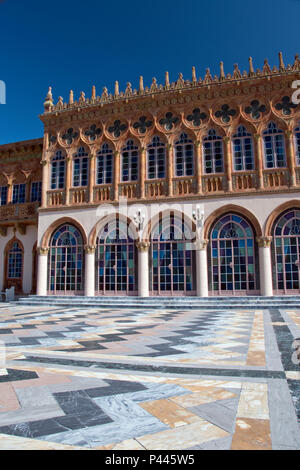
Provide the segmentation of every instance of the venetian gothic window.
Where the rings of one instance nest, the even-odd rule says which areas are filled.
[[[271,122],[263,133],[264,146],[265,162],[265,168],[279,168],[286,167],[285,139],[283,131],[277,127],[277,125],[273,122]]]
[[[238,127],[236,134],[234,134],[232,138],[233,152],[233,165],[234,171],[246,171],[254,169],[254,162],[253,145],[252,134],[248,133],[246,128],[242,125]]]
[[[96,183],[97,185],[106,184],[111,184],[113,180],[113,151],[107,143],[104,143],[100,149],[97,154],[97,170]]]
[[[221,173],[225,172],[224,171],[224,164],[223,160],[224,160],[223,142],[222,137],[218,135],[214,129],[211,129],[203,140],[203,149],[204,169],[205,174]]]
[[[49,270],[48,280],[49,284],[49,291],[54,292],[79,292],[83,290],[83,243],[82,236],[78,229],[75,226],[67,224],[58,228],[53,234],[50,245],[49,264],[48,268]]]
[[[20,204],[25,202],[26,196],[26,184],[24,183],[20,183],[22,184],[17,184],[13,185],[13,192],[12,203],[15,204]]]
[[[300,166],[300,124],[294,131],[295,147],[296,165],[299,166]]]
[[[23,251],[18,241],[15,241],[10,249],[8,253],[8,257],[7,278],[10,279],[20,279],[22,278],[23,256]]]
[[[122,151],[122,159],[121,178],[122,182],[132,181],[138,181],[138,165],[139,161],[138,154],[138,148],[135,144],[133,140],[128,140],[125,146]]]
[[[148,168],[147,179],[158,179],[166,177],[165,165],[166,167],[166,147],[164,143],[160,139],[158,136],[154,136],[151,142],[147,148],[148,164]]]
[[[73,160],[73,187],[83,186],[87,186],[88,182],[88,175],[89,161],[88,154],[85,149],[84,147],[79,147],[79,148],[76,154],[74,155]]]
[[[135,293],[137,289],[136,282],[136,276],[137,258],[134,235],[125,222],[116,217],[116,220],[110,222],[105,225],[99,234],[97,242],[96,261],[96,290],[103,294],[108,293],[112,295],[117,294],[125,294],[129,295]]]
[[[6,205],[7,203],[7,186],[1,186],[0,189],[0,206]]]
[[[51,189],[60,189],[64,188],[65,182],[65,156],[61,150],[58,150],[55,154],[51,161],[51,180],[50,185]]]
[[[175,144],[175,177],[186,176],[192,176],[194,173],[194,148],[192,140],[188,138],[187,134],[182,133],[179,139]]]
[[[213,226],[210,237],[210,248],[209,253],[210,257],[211,289],[217,294],[228,291],[233,293],[242,291],[246,292],[256,290],[256,264],[255,241],[253,230],[249,223],[242,216],[235,214],[227,214],[217,221]]]
[[[32,182],[31,186],[31,190],[30,201],[33,202],[41,202],[42,182],[40,181],[36,182]]]
[[[275,289],[278,291],[289,292],[297,291],[299,294],[300,282],[300,262],[300,210],[290,210],[283,215],[281,215],[275,224],[273,231],[273,238],[274,242],[272,247],[273,255],[273,276],[275,284]]]

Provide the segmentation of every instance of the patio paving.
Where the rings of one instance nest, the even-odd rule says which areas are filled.
[[[117,309],[35,306],[0,304],[0,449],[98,449],[113,450],[253,449],[300,450],[300,365],[296,363],[293,347],[294,340],[300,337],[300,311],[292,309],[248,310],[217,310]]]

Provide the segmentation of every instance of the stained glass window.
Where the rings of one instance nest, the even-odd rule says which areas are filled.
[[[294,130],[294,135],[296,155],[296,165],[299,166],[300,166],[300,126]]]
[[[148,165],[148,176],[147,174],[148,179],[155,179],[164,178],[166,175],[165,168],[166,154],[166,150],[165,145],[158,136],[154,136],[151,142],[147,147]]]
[[[76,154],[74,155],[73,160],[73,185],[74,187],[83,186],[87,186],[88,182],[88,173],[89,163],[88,154],[85,149],[84,147],[79,147],[79,148]]]
[[[101,150],[97,154],[97,174],[96,183],[97,185],[106,184],[111,184],[113,180],[113,152],[107,143],[102,145]]]
[[[64,188],[65,182],[65,157],[62,151],[58,150],[55,154],[51,161],[51,189],[60,189]]]
[[[192,140],[189,139],[187,135],[183,133],[175,144],[175,174],[177,177],[184,176],[192,176],[194,173],[194,148]]]
[[[253,144],[252,135],[248,132],[244,126],[239,126],[235,135],[234,134],[232,139],[233,149],[233,163],[234,171],[245,171],[254,169],[254,163]]]
[[[204,171],[206,174],[219,173],[224,173],[223,152],[223,142],[222,137],[218,136],[215,130],[211,129],[203,140],[203,149]]]
[[[22,271],[23,253],[21,247],[20,248],[18,241],[14,242],[8,254],[8,278],[11,279],[21,279],[22,277]]]
[[[138,156],[138,147],[134,144],[133,140],[128,140],[126,145],[122,151],[122,159],[121,178],[123,182],[132,181],[138,181],[138,165],[139,161]]]
[[[278,129],[277,125],[273,122],[271,122],[263,133],[264,146],[265,160],[265,168],[279,168],[286,167],[285,141],[284,134],[282,130]]]

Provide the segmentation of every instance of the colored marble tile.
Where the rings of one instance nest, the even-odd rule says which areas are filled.
[[[192,394],[178,397],[169,398],[174,402],[179,405],[187,408],[219,400],[222,400],[235,397],[236,394],[229,392],[225,390],[214,388],[209,388],[205,387],[202,391],[196,392]]]
[[[239,418],[236,422],[236,428],[233,436],[231,448],[233,450],[271,450],[272,448],[270,425],[269,420],[243,418]]]
[[[198,416],[194,414],[182,407],[177,405],[171,401],[166,399],[161,399],[163,400],[152,401],[141,403],[138,405],[157,418],[169,427],[173,428],[193,423],[199,421]]]

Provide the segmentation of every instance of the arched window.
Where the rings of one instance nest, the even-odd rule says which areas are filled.
[[[166,175],[165,168],[166,154],[166,150],[165,145],[158,136],[154,136],[151,142],[147,147],[148,163],[148,170],[147,179],[155,179],[164,178]]]
[[[243,217],[236,214],[227,214],[220,218],[214,225],[211,231],[210,238],[210,250],[209,271],[211,274],[211,289],[214,294],[220,295],[227,292],[236,293],[245,292],[243,293],[252,292],[256,289],[256,260],[255,237],[251,226]]]
[[[192,140],[188,138],[187,134],[183,133],[175,144],[175,176],[179,177],[182,176],[192,176],[194,173],[194,149]]]
[[[277,222],[275,222],[273,230],[273,242],[272,246],[273,264],[273,275],[275,286],[274,286],[278,293],[291,293],[295,292],[299,293],[300,285],[300,210],[289,210],[278,218]]]
[[[48,278],[49,286],[49,291],[56,293],[79,292],[83,290],[83,240],[80,231],[73,225],[66,224],[58,228],[53,235],[50,244],[49,267],[49,274]]]
[[[51,189],[60,189],[64,188],[65,182],[65,157],[62,151],[58,150],[55,154],[51,161]]]
[[[203,149],[204,169],[205,174],[219,173],[224,173],[223,152],[223,142],[222,137],[218,136],[215,130],[211,129],[203,140]]]
[[[237,132],[232,138],[233,150],[233,163],[234,171],[245,171],[254,169],[254,162],[253,145],[252,134],[248,133],[246,128],[242,125],[238,127]]]
[[[133,140],[128,140],[126,145],[122,151],[122,159],[121,178],[122,182],[133,181],[138,181],[138,147],[134,144]]]
[[[104,143],[100,149],[97,154],[97,172],[96,183],[97,185],[106,184],[111,184],[113,179],[113,152],[107,143]]]
[[[264,144],[265,162],[265,168],[281,168],[286,166],[285,144],[285,140],[283,131],[277,127],[277,125],[273,122],[271,122],[263,133]]]
[[[84,147],[79,147],[79,148],[76,154],[74,155],[73,160],[73,185],[74,187],[83,186],[87,186],[88,182],[88,169],[89,165],[88,160],[88,154],[85,149]]]
[[[121,295],[131,295],[136,294],[137,289],[136,282],[136,274],[137,258],[134,235],[125,222],[116,217],[114,221],[107,223],[99,234],[97,242],[96,261],[96,289],[99,293],[112,295],[116,294]]]
[[[191,246],[193,239],[193,234],[183,219],[173,215],[174,214],[166,215],[161,214],[161,218],[154,228],[152,233],[150,273],[150,289],[153,295],[193,295],[195,288],[195,253]]]
[[[294,129],[295,149],[296,163],[297,166],[300,166],[300,124],[298,127]]]
[[[18,241],[15,241],[10,249],[8,253],[8,263],[7,278],[10,279],[21,279],[22,277],[23,259],[23,251],[21,247],[20,246]]]

